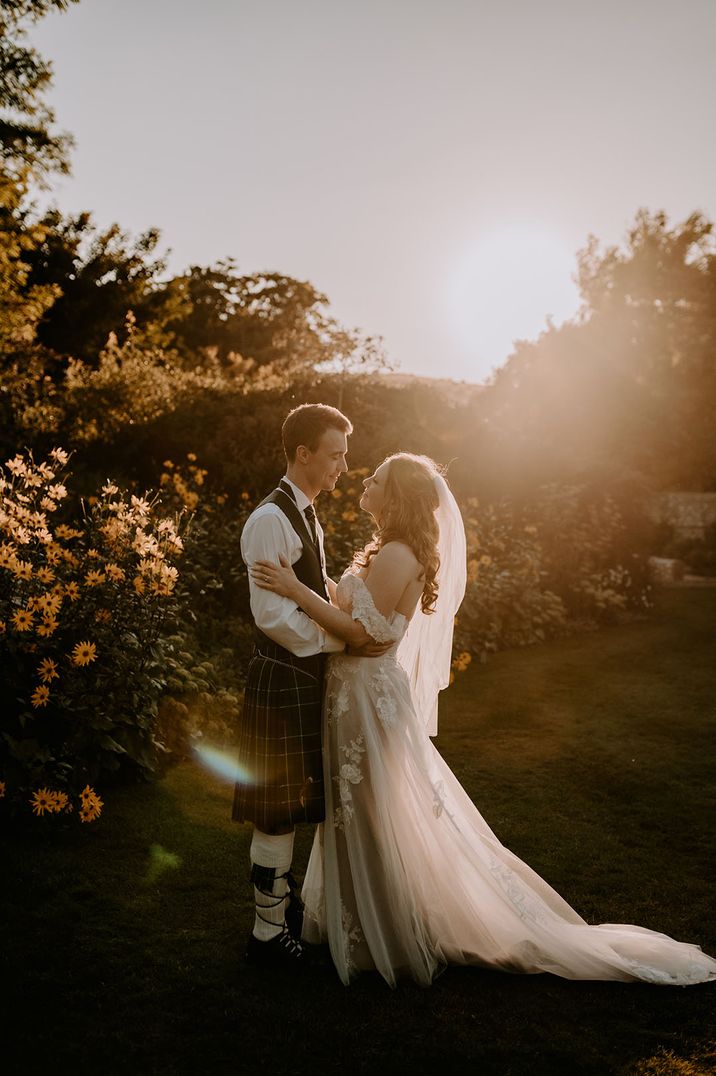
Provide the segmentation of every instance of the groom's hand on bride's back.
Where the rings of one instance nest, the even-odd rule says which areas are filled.
[[[346,646],[346,654],[350,656],[365,657],[376,657],[381,656],[394,645],[393,642],[378,643],[370,639],[361,646]]]

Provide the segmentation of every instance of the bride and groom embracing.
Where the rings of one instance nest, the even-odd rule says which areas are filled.
[[[376,521],[374,539],[356,555],[337,585],[326,575],[322,531],[312,504],[320,491],[332,491],[344,470],[351,422],[337,409],[320,404],[297,407],[282,426],[287,474],[245,522],[240,549],[249,571],[255,645],[249,668],[238,746],[241,778],[235,786],[233,819],[255,823],[250,855],[257,916],[246,954],[252,963],[290,968],[304,967],[310,945],[327,942],[340,979],[347,985],[363,970],[377,970],[392,987],[403,976],[427,986],[447,964],[469,964],[517,973],[549,972],[571,979],[608,979],[684,985],[716,979],[716,961],[697,947],[648,929],[623,924],[589,925],[538,875],[500,843],[430,740],[436,730],[438,693],[449,681],[454,618],[465,591],[465,535],[459,509],[437,466],[428,458],[401,452],[386,459],[366,481],[359,505]],[[291,870],[295,824],[318,823],[300,898]]]

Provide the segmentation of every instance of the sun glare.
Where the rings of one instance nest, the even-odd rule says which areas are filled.
[[[510,227],[494,230],[463,249],[447,281],[445,304],[451,332],[465,359],[465,377],[472,380],[481,380],[506,359],[516,339],[535,339],[546,326],[548,317],[558,324],[575,314],[579,305],[578,290],[571,277],[576,267],[576,258],[565,242],[549,232],[533,228]]]

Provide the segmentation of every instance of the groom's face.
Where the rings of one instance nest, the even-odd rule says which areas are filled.
[[[328,429],[322,436],[316,451],[308,454],[306,465],[307,478],[312,486],[316,491],[330,491],[334,489],[341,474],[347,471],[346,455],[347,451],[347,435],[343,432],[336,429]]]

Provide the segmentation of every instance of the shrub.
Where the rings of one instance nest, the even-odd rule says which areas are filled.
[[[456,648],[465,653],[473,652],[483,660],[492,652],[509,647],[531,645],[558,634],[565,626],[565,609],[560,597],[542,586],[541,551],[534,525],[516,523],[514,510],[507,502],[481,507],[476,499],[470,498],[464,507],[468,552],[468,579],[465,599],[459,612],[456,634]],[[460,669],[460,658],[455,668]]]
[[[533,501],[522,510],[534,525],[541,552],[543,586],[560,597],[570,619],[597,622],[611,621],[628,608],[643,610],[650,604],[646,550],[642,545],[640,532],[635,522],[629,524],[615,498],[607,493],[589,491],[585,486],[562,486],[550,485],[541,488]]]
[[[0,535],[0,676],[3,682],[2,729],[0,737],[0,774],[15,799],[25,799],[31,789],[46,786],[69,792],[113,774],[138,777],[152,772],[160,746],[152,729],[158,700],[165,686],[165,661],[162,635],[166,621],[176,614],[177,559],[183,554],[182,518],[162,513],[159,500],[122,493],[111,481],[86,501],[70,499],[66,485],[67,453],[56,448],[49,459],[36,465],[31,454],[14,456],[0,472]]]

